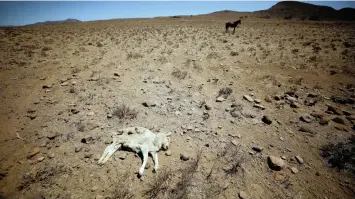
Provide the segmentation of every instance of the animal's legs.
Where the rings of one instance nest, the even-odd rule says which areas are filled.
[[[143,161],[142,165],[139,170],[139,176],[142,176],[146,165],[147,164],[148,156],[148,150],[142,150]]]
[[[119,144],[112,143],[111,145],[107,146],[104,152],[98,162],[98,164],[104,164],[113,154],[115,152],[122,146]]]
[[[158,153],[156,152],[151,152],[153,158],[154,164],[154,171],[156,172],[157,171],[159,167],[158,158]]]
[[[235,33],[235,28],[237,27],[234,27],[233,34]]]

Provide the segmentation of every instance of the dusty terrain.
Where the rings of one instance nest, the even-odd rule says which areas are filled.
[[[344,117],[353,114],[355,62],[354,48],[355,42],[354,23],[291,21],[251,18],[243,19],[235,34],[225,33],[224,23],[233,19],[220,15],[213,17],[202,16],[194,17],[117,20],[0,29],[0,154],[1,198],[213,198],[293,198],[297,199],[306,198],[354,198],[354,179],[351,173],[330,168],[320,154],[320,147],[330,142],[344,141],[354,133],[353,121]],[[128,126],[143,126],[158,132],[173,132],[169,156],[163,151],[159,153],[160,171],[153,173],[152,158],[143,179],[137,178],[136,174],[142,161],[135,153],[118,151],[104,166],[97,165],[97,160],[111,140],[112,132]],[[268,156],[282,157],[286,167],[278,171],[271,169],[267,161]],[[119,118],[123,105],[138,112],[135,118]],[[339,116],[328,110],[327,104],[343,110]],[[349,101],[342,104],[334,103],[334,95]],[[262,119],[265,115],[272,121],[268,126]],[[180,159],[181,153],[190,158],[186,161]],[[217,102],[221,90],[223,101]],[[251,97],[253,102],[248,101],[244,95]],[[296,160],[299,155],[304,161]]]

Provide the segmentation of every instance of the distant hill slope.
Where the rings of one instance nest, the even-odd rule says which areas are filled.
[[[321,6],[315,5],[308,3],[293,1],[282,1],[284,2],[279,2],[267,10],[257,11],[254,13],[261,14],[266,14],[272,17],[284,17],[291,16],[294,18],[303,18],[308,19],[312,17],[319,20],[347,20],[351,21],[355,20],[355,9],[351,8],[344,8],[340,10],[336,10],[333,8],[326,6]]]
[[[52,21],[39,22],[32,24],[25,25],[28,26],[37,25],[52,24],[66,23],[81,22],[80,20],[74,19],[69,18],[69,19],[64,20]]]

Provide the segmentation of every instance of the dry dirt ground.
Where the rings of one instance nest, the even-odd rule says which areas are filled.
[[[0,176],[1,198],[207,198],[248,198],[252,199],[293,198],[297,199],[316,198],[354,198],[354,179],[351,173],[338,171],[329,167],[320,155],[320,147],[330,142],[343,141],[355,133],[350,114],[354,114],[354,50],[355,42],[354,23],[290,21],[251,18],[243,19],[235,34],[225,33],[224,24],[229,18],[212,18],[200,17],[115,20],[0,29],[0,122]],[[143,126],[158,132],[173,132],[169,156],[163,151],[159,153],[160,171],[153,173],[152,158],[142,180],[135,176],[141,163],[140,157],[134,153],[117,151],[104,166],[97,165],[97,160],[111,140],[112,132],[128,126]],[[279,171],[270,169],[267,159],[270,155],[284,158],[285,167]],[[333,105],[342,110],[339,117],[327,109],[327,105]],[[348,103],[334,103],[333,96],[346,99]],[[269,125],[261,120],[265,115],[273,122]],[[243,95],[248,95],[255,101],[251,102],[245,99]],[[309,116],[316,111],[321,119]],[[181,160],[181,154],[190,157],[187,161]],[[221,90],[224,101],[217,102]],[[122,113],[128,107],[133,114]],[[297,161],[296,156],[300,156],[304,162]],[[145,101],[150,107],[143,106]]]

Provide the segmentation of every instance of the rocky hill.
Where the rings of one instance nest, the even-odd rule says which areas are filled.
[[[32,24],[27,25],[27,26],[36,25],[51,24],[66,23],[81,22],[80,20],[68,18],[69,19],[63,20],[53,21],[49,21],[39,22]]]

